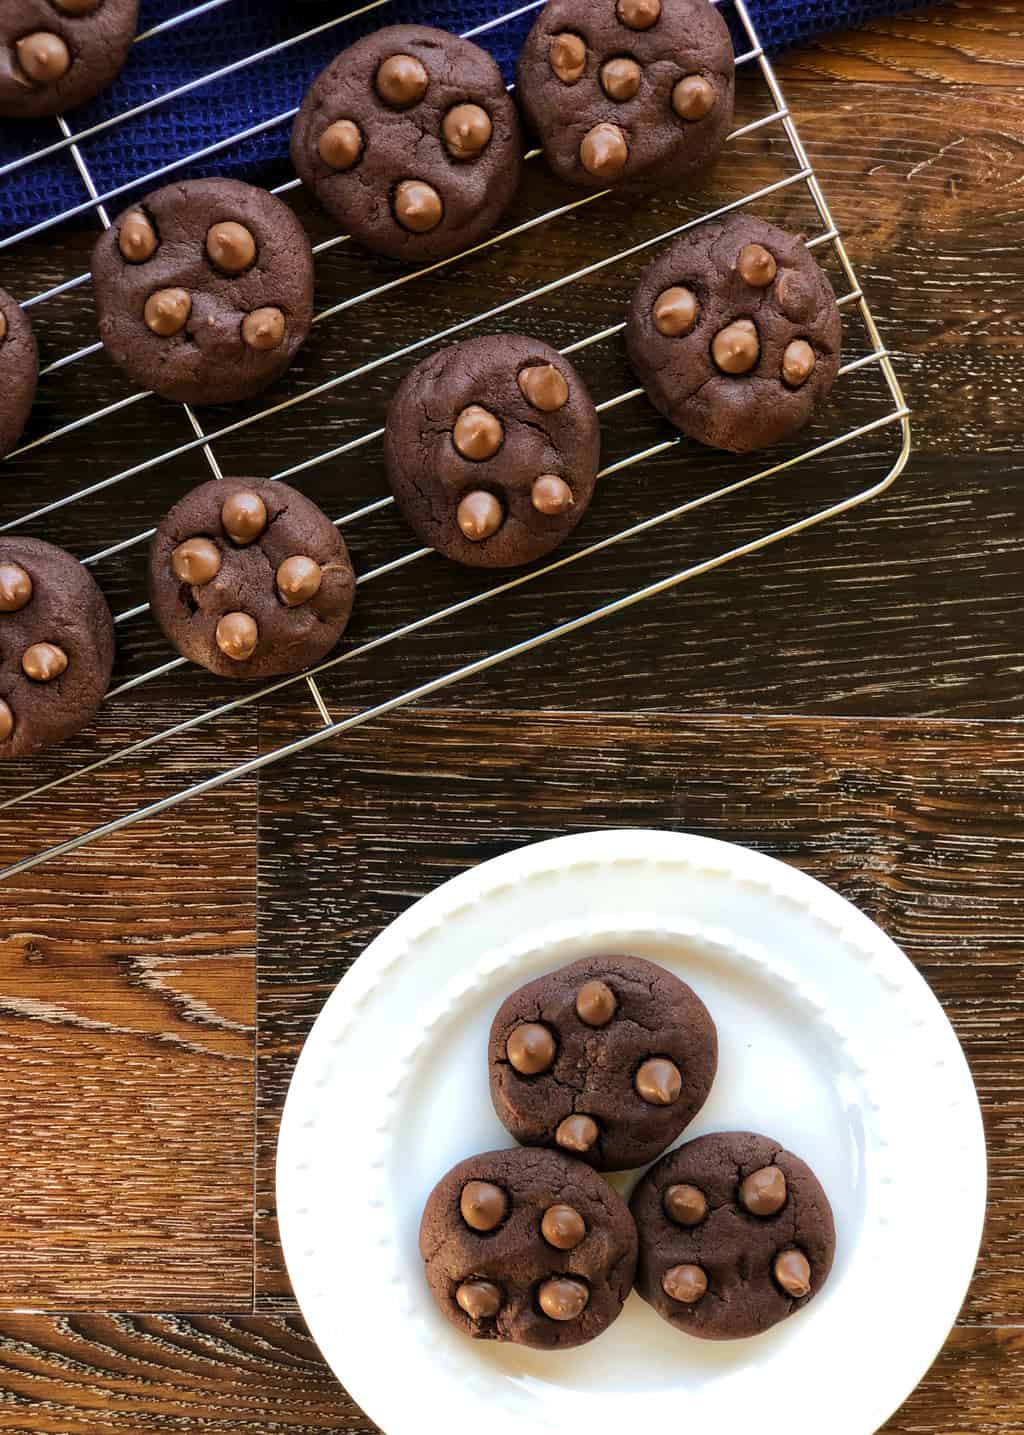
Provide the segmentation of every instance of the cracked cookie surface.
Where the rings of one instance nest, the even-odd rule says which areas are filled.
[[[397,505],[421,540],[446,556],[467,565],[496,568],[524,564],[549,553],[571,533],[585,513],[594,491],[600,456],[600,428],[592,399],[575,369],[549,345],[519,335],[495,335],[468,340],[431,355],[403,378],[388,413],[385,446],[388,477]]]
[[[313,259],[308,237],[290,207],[266,191],[233,179],[197,179],[164,187],[123,213],[99,239],[93,251],[92,272],[101,338],[110,357],[132,380],[168,399],[198,404],[238,402],[258,394],[285,372],[310,331],[313,309]]]
[[[812,1301],[829,1276],[835,1251],[835,1226],[829,1202],[817,1178],[804,1162],[769,1137],[745,1132],[706,1134],[667,1154],[642,1177],[629,1203],[638,1228],[639,1252],[636,1287],[640,1295],[676,1329],[698,1337],[723,1340],[760,1334]]]
[[[841,342],[841,319],[832,287],[801,239],[749,214],[721,223],[703,225],[676,241],[644,271],[630,304],[625,341],[632,365],[656,408],[683,433],[710,446],[741,453],[776,444],[800,429],[830,391],[838,372]]]
[[[17,444],[28,418],[35,396],[38,374],[37,348],[28,317],[10,294],[0,288],[0,458],[10,452]]]
[[[728,28],[709,0],[549,0],[526,39],[518,64],[517,89],[527,122],[540,139],[549,166],[559,178],[578,186],[597,189],[674,183],[708,167],[719,154],[731,127],[734,91],[734,56]]]
[[[518,187],[522,164],[523,143],[517,114],[494,60],[477,45],[441,30],[417,24],[386,27],[354,43],[326,67],[307,92],[293,127],[290,153],[298,175],[330,214],[366,248],[398,259],[438,260],[471,246],[494,228]]]
[[[337,528],[315,504],[285,484],[269,480],[227,478],[209,481],[190,491],[162,520],[152,541],[149,559],[149,589],[153,614],[169,641],[186,657],[220,675],[240,680],[295,673],[325,658],[345,630],[353,606],[355,581],[346,546]]]
[[[681,1133],[705,1103],[717,1070],[717,1033],[709,1012],[693,990],[666,969],[638,957],[587,957],[524,985],[504,1000],[492,1023],[488,1051],[492,1102],[502,1124],[521,1144],[561,1149],[600,1170],[631,1169],[652,1160]]]
[[[126,61],[136,34],[139,0],[6,0],[0,7],[0,117],[31,118],[63,113],[88,101],[110,85]]]
[[[0,536],[0,758],[16,757],[46,748],[66,739],[90,721],[107,690],[114,656],[114,628],[109,608],[90,573],[68,552],[40,540]]]
[[[478,1339],[506,1341],[541,1349],[568,1349],[596,1338],[616,1319],[632,1286],[636,1259],[636,1230],[622,1197],[588,1167],[557,1152],[521,1148],[480,1154],[459,1163],[441,1179],[429,1196],[422,1216],[419,1241],[429,1287],[440,1311],[466,1334]]]

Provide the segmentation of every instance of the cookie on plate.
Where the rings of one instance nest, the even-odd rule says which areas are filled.
[[[166,398],[197,404],[238,402],[258,394],[283,374],[309,333],[313,310],[313,260],[309,240],[290,207],[266,191],[232,179],[210,178],[167,185],[122,214],[96,242],[91,269],[101,338],[111,359],[134,381]]]
[[[516,335],[478,337],[433,353],[405,376],[392,402],[387,419],[385,449],[388,477],[397,505],[422,541],[448,557],[467,565],[496,568],[525,564],[550,552],[573,531],[588,507],[595,486],[600,456],[600,424],[590,395],[571,363],[543,342]]]
[[[40,540],[0,536],[0,758],[20,757],[59,743],[86,725],[99,707],[109,683],[114,654],[114,626],[109,608],[90,573],[68,552]]]
[[[11,295],[0,288],[0,459],[16,447],[29,415],[36,392],[38,373],[37,347],[28,317]]]
[[[508,1131],[522,1144],[559,1148],[603,1171],[628,1169],[648,1163],[677,1138],[705,1103],[717,1069],[717,1032],[707,1008],[689,986],[664,968],[634,956],[587,957],[525,984],[506,999],[493,1019],[488,1048],[491,1095],[496,1113]]]
[[[324,659],[344,632],[353,606],[355,579],[346,546],[337,528],[315,504],[284,483],[261,479],[226,478],[205,483],[190,491],[162,520],[152,540],[149,558],[149,590],[153,614],[169,641],[186,657],[223,677],[251,679],[297,672]]]
[[[644,271],[630,305],[625,339],[631,363],[656,408],[683,433],[713,447],[741,453],[776,444],[800,429],[830,391],[838,373],[841,342],[841,318],[832,287],[801,239],[755,217],[743,214],[723,222],[703,225],[676,241]]]
[[[723,1340],[758,1335],[805,1306],[820,1290],[830,1274],[835,1248],[835,1228],[830,1204],[817,1178],[804,1162],[768,1137],[745,1132],[704,1135],[667,1154],[642,1177],[629,1203],[638,1228],[639,1252],[636,1286],[640,1295],[676,1329],[702,1338]]]
[[[138,0],[7,0],[0,8],[0,118],[33,118],[63,113],[87,102],[110,85],[124,65],[137,31]]]
[[[424,1208],[419,1239],[427,1280],[437,1306],[448,1319],[473,1338],[506,1341],[541,1349],[569,1349],[599,1336],[616,1319],[631,1288],[636,1260],[636,1231],[627,1207],[616,1192],[584,1164],[552,1151],[519,1149],[489,1152],[458,1163],[434,1188]]]
[[[341,53],[316,79],[304,99],[292,131],[291,154],[296,171],[325,209],[367,249],[403,260],[438,260],[474,245],[495,227],[517,188],[521,174],[523,145],[517,114],[494,60],[475,44],[444,31],[421,25],[396,25],[368,35]]]
[[[549,0],[527,38],[518,63],[517,89],[526,118],[542,144],[548,164],[558,177],[574,185],[596,189],[674,184],[708,167],[716,158],[731,129],[734,92],[734,54],[726,23],[709,0]]]

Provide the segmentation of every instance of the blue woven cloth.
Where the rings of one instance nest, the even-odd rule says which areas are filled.
[[[279,179],[291,125],[282,117],[297,106],[308,83],[328,59],[358,35],[389,22],[416,20],[464,33],[517,9],[523,11],[478,35],[511,79],[517,52],[539,6],[519,0],[384,0],[366,15],[343,19],[361,0],[215,0],[206,8],[191,0],[141,0],[141,31],[198,9],[201,13],[137,43],[123,72],[111,89],[67,118],[74,132],[80,133],[265,49],[282,47],[265,58],[85,139],[80,150],[93,180],[113,211],[163,181],[155,172],[167,167],[166,176],[226,173],[258,180],[273,173]],[[87,214],[87,190],[67,148],[0,175],[0,237],[79,208]],[[910,8],[915,0],[747,0],[767,50],[775,52],[828,30],[856,24],[874,16]],[[57,121],[22,122],[0,120],[0,169],[61,140]],[[236,134],[263,126],[246,140],[223,144]]]

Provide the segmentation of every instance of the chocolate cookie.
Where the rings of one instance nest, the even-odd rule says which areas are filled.
[[[739,215],[723,223],[704,225],[679,239],[644,271],[631,303],[625,337],[630,359],[653,404],[682,432],[710,446],[743,453],[779,442],[806,424],[816,404],[830,392],[839,368],[842,323],[832,287],[801,239],[750,215]]]
[[[489,1042],[490,1088],[495,1111],[509,1132],[522,1144],[561,1148],[602,1171],[635,1168],[653,1159],[678,1136],[705,1103],[717,1069],[717,1033],[709,1013],[692,989],[664,968],[634,956],[584,958],[524,985],[505,1000],[493,1020]]]
[[[680,1331],[707,1339],[732,1339],[761,1333],[809,1303],[827,1280],[834,1258],[835,1232],[831,1208],[820,1183],[804,1162],[767,1137],[744,1132],[706,1135],[666,1154],[638,1183],[630,1203],[639,1234],[638,1292],[662,1316]]]
[[[289,206],[265,191],[236,180],[211,178],[166,185],[126,212],[99,238],[93,253],[92,274],[99,315],[99,334],[112,360],[135,381],[169,399],[198,404],[237,402],[256,395],[283,374],[308,334],[313,312],[313,259],[308,238]]]
[[[124,65],[136,34],[138,0],[8,0],[0,6],[0,117],[31,118],[62,113],[83,104],[108,87]]]
[[[636,1232],[627,1207],[615,1191],[583,1164],[551,1151],[512,1149],[475,1156],[456,1165],[436,1186],[427,1201],[420,1228],[420,1248],[430,1289],[441,1312],[473,1338],[506,1341],[541,1349],[569,1349],[599,1336],[619,1315],[632,1283],[636,1259]]]
[[[518,95],[528,122],[541,141],[549,166],[561,179],[586,188],[638,187],[679,181],[711,165],[721,149],[731,128],[734,92],[734,54],[726,24],[709,0],[549,0],[527,38],[518,63]]]
[[[227,478],[209,481],[190,491],[162,520],[152,541],[149,560],[149,589],[153,614],[166,636],[183,655],[223,677],[250,679],[297,672],[325,658],[343,633],[353,606],[355,581],[346,546],[337,528],[315,504],[283,483],[260,479]]]
[[[10,452],[17,444],[30,412],[36,391],[38,372],[37,348],[28,317],[10,294],[0,288],[0,459]]]
[[[467,565],[496,568],[523,564],[549,553],[573,531],[588,507],[595,485],[600,455],[600,431],[596,411],[582,380],[570,364],[546,344],[518,335],[498,335],[473,339],[432,354],[404,378],[389,409],[385,442],[387,473],[396,502],[421,540],[448,557]]]
[[[59,743],[89,723],[107,690],[114,656],[114,628],[109,608],[91,575],[70,553],[40,540],[0,536],[0,758],[19,757]]]
[[[517,188],[521,173],[523,145],[517,114],[494,60],[475,44],[444,31],[420,25],[398,25],[379,30],[346,49],[319,75],[306,95],[292,130],[291,153],[295,170],[324,206],[354,237],[371,250],[400,259],[437,260],[472,246],[494,228]]]

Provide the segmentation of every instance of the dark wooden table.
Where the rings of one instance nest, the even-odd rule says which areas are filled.
[[[372,1430],[334,1381],[305,1331],[289,1290],[276,1233],[273,1164],[278,1117],[296,1054],[326,996],[365,943],[421,893],[479,860],[541,837],[616,824],[680,827],[753,845],[812,872],[860,905],[910,954],[943,1002],[968,1053],[985,1114],[991,1167],[990,1214],[977,1274],[946,1351],[887,1432],[1024,1432],[1024,1106],[1024,729],[1021,725],[1024,365],[1024,16],[1003,0],[958,0],[805,50],[780,67],[788,97],[894,356],[914,411],[916,453],[905,477],[878,502],[447,693],[444,707],[409,709],[0,886],[0,1119],[4,1135],[3,1261],[0,1267],[0,1429],[27,1433]],[[861,453],[843,452],[778,484],[525,593],[494,619],[470,615],[380,654],[369,672],[325,674],[322,694],[334,717],[513,639],[865,485],[892,457],[892,436]],[[289,381],[300,389],[541,281],[613,247],[632,226],[688,211],[664,200],[644,221],[609,203],[325,323]],[[309,729],[318,719],[302,687],[219,723],[3,814],[0,854],[4,862]],[[181,410],[149,400],[94,428],[33,450],[4,472],[0,522],[189,438]],[[383,414],[395,367],[216,445],[227,471],[270,473],[359,433]],[[28,527],[84,555],[144,526],[207,469],[195,453]],[[81,744],[2,779],[12,793],[231,695],[189,671],[110,705]],[[595,537],[735,470],[730,460],[694,450],[650,462],[604,492],[591,520]],[[562,345],[615,320],[636,270],[535,305],[528,327]],[[44,381],[29,439],[130,392],[99,356]],[[29,294],[85,268],[93,230],[82,226],[0,256],[0,283]],[[417,615],[424,599],[465,597],[474,581],[433,559],[428,580],[397,581],[360,612],[364,638]],[[337,513],[383,491],[379,445],[303,475],[304,490]],[[783,146],[766,129],[725,163],[693,210],[781,173]],[[46,305],[38,326],[48,362],[91,337],[88,289]],[[325,256],[318,278],[326,303],[396,272],[344,247]],[[360,572],[405,550],[409,541],[395,518],[350,533]],[[613,457],[667,436],[643,404],[629,404],[608,425]],[[144,621],[121,629],[120,678],[168,656],[160,637]],[[115,606],[139,601],[142,549],[96,569]],[[601,398],[630,385],[622,353],[607,346],[580,359]],[[857,375],[820,431],[871,413],[878,393]],[[536,172],[523,212],[565,197]],[[759,207],[786,222],[803,222],[782,195]]]

